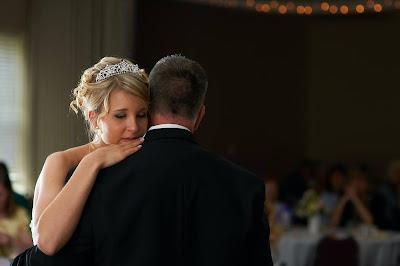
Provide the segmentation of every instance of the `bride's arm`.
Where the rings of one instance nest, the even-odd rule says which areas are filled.
[[[34,244],[37,244],[38,237],[37,228],[38,221],[45,208],[48,206],[61,190],[65,183],[65,179],[69,169],[71,166],[66,153],[64,152],[57,152],[52,154],[47,157],[40,174],[35,187],[34,197],[33,201],[32,218],[32,236]]]
[[[128,144],[124,144],[112,145],[98,149],[87,155],[82,159],[68,182],[64,187],[64,182],[69,162],[64,158],[62,153],[56,153],[50,156],[46,161],[41,174],[36,188],[33,215],[33,222],[34,242],[37,244],[41,251],[48,255],[52,255],[65,245],[72,235],[79,221],[83,209],[89,194],[95,181],[98,171],[103,168],[110,166],[122,160],[139,149],[141,141],[135,141]]]

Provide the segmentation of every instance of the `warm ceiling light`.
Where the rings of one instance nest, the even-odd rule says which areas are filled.
[[[362,13],[366,10],[365,9],[363,5],[360,4],[356,6],[356,12],[361,14]]]
[[[297,9],[297,13],[300,14],[304,14],[305,10],[304,6],[298,6]]]
[[[262,4],[261,7],[261,12],[267,13],[268,12],[271,10],[270,6],[267,4]]]
[[[255,3],[255,0],[246,0],[246,5],[250,7],[253,7]]]
[[[348,14],[349,10],[349,9],[346,5],[342,5],[340,8],[340,12],[345,15],[346,14]]]
[[[382,5],[380,4],[375,4],[374,7],[374,11],[377,12],[381,12],[382,10]]]
[[[321,2],[321,9],[324,11],[329,11],[329,4],[327,2],[323,2],[322,4]]]
[[[306,6],[305,9],[305,14],[308,15],[312,14],[313,10],[311,6]]]
[[[338,7],[334,5],[330,6],[329,10],[331,14],[336,14],[338,11]]]
[[[281,14],[285,14],[287,11],[288,10],[286,6],[285,5],[281,5],[280,7],[279,5],[278,12]]]

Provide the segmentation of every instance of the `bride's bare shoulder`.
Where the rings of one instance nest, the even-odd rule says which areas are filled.
[[[89,148],[90,148],[89,144],[85,144],[83,145],[74,147],[66,150],[60,151],[55,152],[47,156],[46,160],[46,164],[50,164],[63,165],[67,166],[72,167],[76,166],[85,155],[89,152]]]

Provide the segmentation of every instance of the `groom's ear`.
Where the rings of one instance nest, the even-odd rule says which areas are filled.
[[[152,115],[151,117],[150,112],[147,113],[148,122],[147,129],[149,129],[151,127],[152,123]]]
[[[205,115],[205,109],[206,109],[204,104],[203,103],[197,115],[194,127],[194,131],[196,131],[197,130]]]

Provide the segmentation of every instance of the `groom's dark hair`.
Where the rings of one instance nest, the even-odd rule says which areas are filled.
[[[150,113],[160,113],[166,115],[181,116],[192,119],[194,118],[204,99],[208,85],[207,76],[200,64],[181,55],[171,55],[160,59],[155,65],[149,74],[150,94]]]

